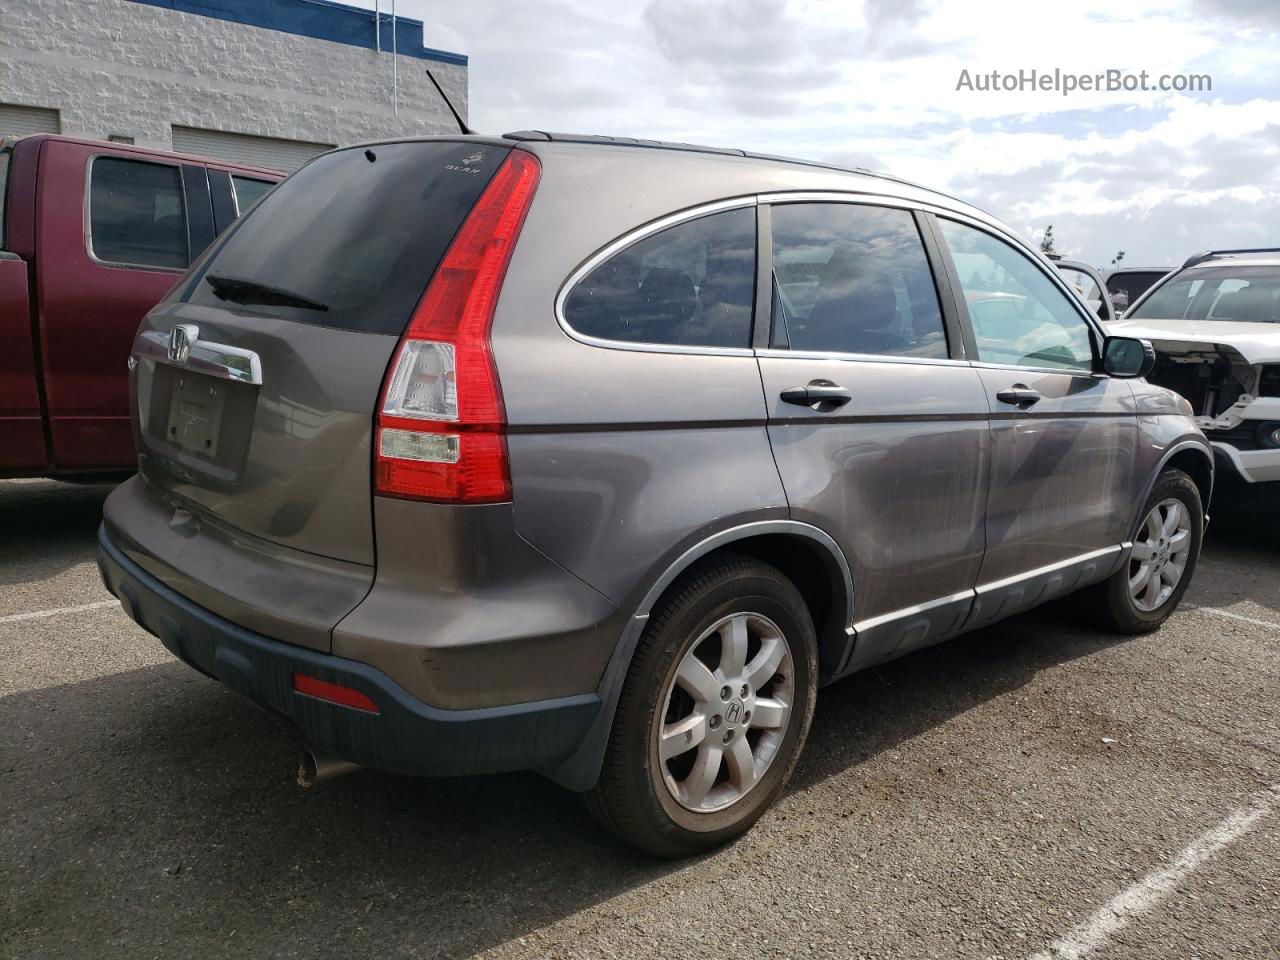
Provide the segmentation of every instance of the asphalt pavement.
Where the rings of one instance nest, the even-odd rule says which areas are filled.
[[[595,825],[575,797],[533,774],[431,781],[363,771],[302,793],[293,782],[301,741],[293,727],[177,662],[127,618],[101,587],[94,562],[95,530],[108,487],[11,480],[0,487],[0,955],[15,958],[198,957],[631,957],[1124,958],[1280,958],[1280,522],[1215,517],[1186,605],[1153,636],[1118,638],[1097,632],[1066,602],[927,650],[822,690],[807,751],[785,796],[746,838],[720,851],[680,863],[656,862],[620,844]]]

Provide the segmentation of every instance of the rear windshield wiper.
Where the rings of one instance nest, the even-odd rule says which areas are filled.
[[[208,274],[204,279],[210,285],[215,296],[226,301],[243,304],[256,304],[276,306],[289,306],[324,312],[330,310],[327,305],[291,291],[247,279]]]

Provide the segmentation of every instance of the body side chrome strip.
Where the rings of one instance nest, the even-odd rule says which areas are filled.
[[[861,632],[957,602],[973,599],[974,589],[969,589],[954,594],[911,606],[892,611],[854,623],[852,628],[857,632]]]
[[[975,587],[975,595],[979,595],[1013,586],[1022,581],[1046,575],[1122,551],[1133,544],[1126,541],[1118,544],[1072,557],[1009,577]]]
[[[1021,582],[1043,576],[1132,548],[1131,540],[1072,557],[1006,578],[922,603],[898,609],[854,623],[852,628],[859,633],[951,604],[1016,585]]]

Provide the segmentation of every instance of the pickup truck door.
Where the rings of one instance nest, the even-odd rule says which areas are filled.
[[[0,476],[38,470],[45,465],[47,457],[45,446],[31,332],[28,292],[28,266],[16,253],[0,250]]]
[[[17,204],[6,205],[7,190],[15,162],[13,149],[0,143],[0,476],[41,470],[47,462],[47,452],[45,446],[32,335],[28,281],[29,265],[20,254],[11,249],[9,221],[18,218]]]
[[[213,217],[205,167],[128,149],[50,140],[43,144],[37,205],[38,231],[36,286],[39,335],[54,472],[130,468],[135,462],[129,415],[126,365],[136,329],[143,317],[179,279],[193,256],[213,238]]]

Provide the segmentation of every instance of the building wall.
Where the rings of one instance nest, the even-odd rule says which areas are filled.
[[[467,68],[457,55],[398,55],[398,116],[392,104],[393,60],[391,53],[214,18],[133,0],[0,0],[0,103],[59,109],[63,134],[106,139],[111,135],[133,137],[137,145],[170,150],[172,125],[336,145],[387,137],[454,132],[458,128],[424,72],[429,66],[465,118],[467,97]],[[355,18],[354,12],[317,5],[307,15]],[[373,12],[359,11],[368,18],[368,41],[375,40]],[[308,0],[254,0],[259,3],[300,4]],[[383,28],[383,39],[389,44],[390,28]]]

